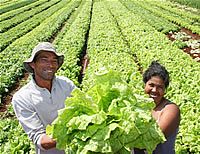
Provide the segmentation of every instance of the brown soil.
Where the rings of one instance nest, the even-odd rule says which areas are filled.
[[[188,29],[184,28],[181,28],[180,32],[184,32],[188,35],[192,37],[193,40],[199,40],[200,39],[200,35],[192,33],[192,31]],[[186,47],[182,49],[184,52],[188,54],[194,59],[198,57],[200,58],[200,53],[191,53],[191,50],[194,50],[190,47]],[[173,33],[169,33],[168,35],[167,33],[167,37],[172,41],[173,41],[176,39],[172,37]],[[200,62],[200,60],[196,61],[199,62]]]
[[[168,33],[167,36],[169,39],[169,40],[174,41],[176,39],[172,37],[173,33]]]
[[[192,33],[192,31],[185,28],[183,28],[182,27],[181,32],[184,32],[192,37],[192,39],[197,40],[199,40],[200,39],[200,35]]]
[[[200,35],[192,33],[193,32],[185,28],[183,28],[182,27],[181,32],[184,32],[192,37],[192,39],[196,40],[200,40]],[[200,58],[200,53],[191,53],[192,48],[188,47],[186,47],[182,50],[187,53],[194,59],[198,57]],[[200,60],[197,61],[200,62]]]
[[[25,73],[23,77],[22,78],[17,81],[19,82],[15,82],[17,83],[11,88],[10,92],[2,97],[2,100],[0,108],[0,112],[5,112],[7,109],[7,104],[8,106],[11,102],[13,96],[15,92],[19,90],[22,86],[20,83],[23,81],[27,80],[27,79],[29,75],[28,73]]]
[[[190,55],[193,59],[199,57],[200,59],[200,53],[191,53],[192,48],[188,47],[186,47],[182,50],[185,52]],[[199,63],[200,61],[200,60],[198,61]]]

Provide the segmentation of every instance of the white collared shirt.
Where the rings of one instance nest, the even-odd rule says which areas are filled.
[[[13,107],[16,115],[25,132],[27,133],[29,137],[33,142],[36,146],[36,153],[39,154],[63,154],[64,152],[56,149],[46,150],[42,149],[39,142],[37,141],[40,141],[41,135],[45,134],[45,130],[47,125],[52,123],[56,118],[58,115],[58,110],[64,108],[65,104],[64,103],[67,97],[69,97],[71,92],[75,87],[75,86],[72,81],[65,77],[58,76],[54,78],[52,85],[51,94],[46,88],[42,88],[38,86],[35,82],[33,78],[31,80],[28,84],[23,87],[17,92],[14,95],[12,101]]]

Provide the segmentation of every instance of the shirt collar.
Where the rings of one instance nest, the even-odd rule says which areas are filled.
[[[41,90],[43,90],[47,88],[43,88],[37,85],[33,76],[32,74],[31,79],[31,85],[33,85],[36,89]],[[52,84],[52,90],[55,89],[56,85],[57,77],[56,79],[56,75],[53,79]]]

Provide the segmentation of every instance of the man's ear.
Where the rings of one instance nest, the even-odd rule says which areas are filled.
[[[29,65],[34,71],[35,65],[35,63],[33,62],[30,62]]]

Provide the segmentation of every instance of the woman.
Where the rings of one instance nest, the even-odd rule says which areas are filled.
[[[158,124],[165,136],[167,141],[161,144],[158,144],[156,148],[153,153],[154,154],[175,154],[175,150],[174,145],[175,147],[175,141],[178,130],[178,128],[180,121],[180,111],[178,106],[174,103],[164,97],[165,93],[165,91],[167,88],[169,84],[169,74],[167,70],[161,65],[157,62],[153,61],[149,67],[145,72],[143,75],[143,81],[145,84],[144,90],[146,94],[148,94],[154,101],[156,106],[155,107],[152,111],[152,115]],[[135,148],[134,152],[135,154],[146,153],[146,152]]]

